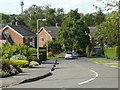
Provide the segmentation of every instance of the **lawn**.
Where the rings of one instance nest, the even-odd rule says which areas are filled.
[[[120,68],[120,63],[119,65],[117,60],[112,60],[104,58],[91,58],[89,61],[96,63],[102,64],[107,66]]]

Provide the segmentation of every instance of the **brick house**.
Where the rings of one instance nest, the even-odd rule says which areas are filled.
[[[29,29],[25,26],[23,25],[6,25],[2,30],[1,36],[2,40],[6,40],[6,42],[14,43],[19,44],[25,44],[31,47],[35,47],[35,40],[36,34],[34,33]]]
[[[40,29],[37,34],[38,34],[38,41],[39,45],[38,43],[39,47],[43,47],[46,43],[48,41],[52,41],[56,39],[56,35],[57,31],[61,28],[60,27],[56,27],[55,26],[51,27],[44,27],[40,28]]]

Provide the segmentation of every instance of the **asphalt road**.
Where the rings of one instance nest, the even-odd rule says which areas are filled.
[[[58,60],[59,64],[56,67],[55,72],[54,70],[53,75],[44,79],[33,82],[20,84],[21,85],[11,86],[7,88],[118,88],[118,69],[116,68],[109,67],[94,63],[88,61],[87,58],[77,58],[79,59],[69,60],[60,59]]]

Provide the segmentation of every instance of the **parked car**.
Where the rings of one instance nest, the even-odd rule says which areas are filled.
[[[77,53],[73,52],[67,52],[65,55],[65,59],[77,59],[78,57]]]

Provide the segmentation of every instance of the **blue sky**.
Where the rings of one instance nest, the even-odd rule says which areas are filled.
[[[97,0],[23,0],[21,1],[24,1],[24,10],[28,8],[32,5],[35,4],[39,6],[51,5],[52,8],[64,8],[65,13],[69,12],[71,9],[75,9],[78,8],[80,14],[81,13],[85,13],[83,14],[94,12],[97,10],[92,6],[94,4],[98,6],[103,6],[102,2]],[[21,0],[0,0],[0,13],[11,14],[20,14],[21,12],[20,2]]]

